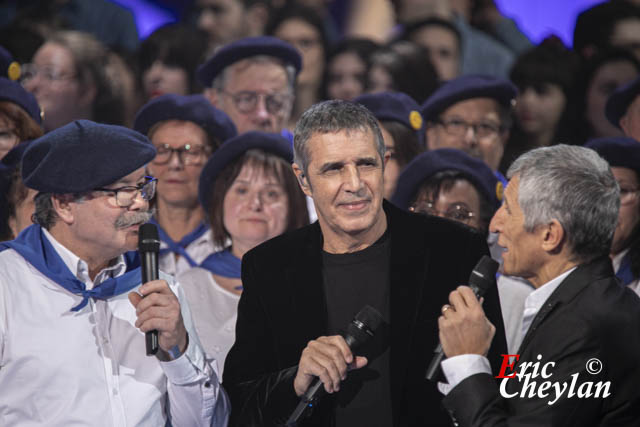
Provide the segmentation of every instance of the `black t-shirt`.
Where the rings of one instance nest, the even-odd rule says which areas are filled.
[[[390,240],[386,232],[375,244],[359,252],[343,254],[331,254],[323,251],[323,282],[327,305],[329,335],[342,334],[348,324],[366,304],[375,308],[381,313],[388,325],[389,319],[389,290]],[[335,407],[336,427],[361,425],[374,426],[392,426],[390,384],[389,341],[388,327],[383,326],[376,333],[375,337],[364,347],[355,351],[355,355],[368,357],[368,365],[361,369],[348,372],[346,380],[341,383],[340,391],[333,396]]]

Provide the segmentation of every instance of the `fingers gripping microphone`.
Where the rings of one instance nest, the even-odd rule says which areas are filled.
[[[495,284],[495,276],[500,264],[485,254],[478,262],[471,273],[467,284],[471,288],[478,299],[489,289]],[[437,376],[444,353],[440,342],[434,351],[434,355],[427,370],[426,377],[428,380],[437,381]]]
[[[159,279],[158,266],[158,256],[160,245],[160,241],[157,228],[154,224],[146,223],[139,227],[139,252],[141,263],[142,283]],[[158,338],[158,330],[152,330],[145,333],[146,349],[147,356],[155,355],[159,349]]]
[[[367,305],[360,310],[352,321],[348,324],[346,332],[343,336],[351,351],[355,353],[355,351],[374,337],[376,331],[384,322],[382,315],[374,308]],[[315,378],[303,396],[302,396],[298,405],[287,421],[286,426],[296,426],[298,421],[308,408],[312,407],[317,400],[326,393],[324,389],[323,384],[319,378]]]

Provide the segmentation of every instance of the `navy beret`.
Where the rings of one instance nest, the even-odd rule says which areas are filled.
[[[505,106],[512,105],[517,94],[517,89],[510,81],[489,76],[479,75],[466,75],[449,81],[440,86],[424,103],[422,107],[423,118],[427,121],[433,121],[445,110],[452,105],[458,102],[474,98],[493,98],[501,104]]]
[[[293,152],[291,142],[284,137],[278,134],[268,133],[257,131],[250,131],[241,134],[227,141],[216,151],[212,155],[204,166],[199,179],[199,200],[201,205],[207,210],[209,209],[211,191],[212,185],[216,178],[224,169],[229,164],[249,150],[254,149],[260,149],[275,154],[290,163],[293,163]]]
[[[406,166],[398,177],[396,189],[391,199],[395,205],[404,209],[408,209],[420,186],[424,181],[439,172],[447,170],[454,170],[460,172],[471,181],[484,197],[494,206],[498,208],[502,198],[503,188],[501,183],[490,168],[481,160],[471,157],[462,151],[450,148],[442,148],[421,153]]]
[[[3,77],[0,77],[0,101],[9,101],[19,106],[35,121],[40,125],[42,124],[42,120],[41,111],[35,97],[31,93],[27,91],[18,83]]]
[[[18,62],[14,60],[12,54],[7,50],[4,47],[0,46],[0,77],[4,77],[14,81],[19,79],[21,74],[21,68]]]
[[[50,132],[32,142],[26,150],[22,159],[22,175],[25,185],[41,192],[54,193],[81,193],[111,184],[144,166],[155,157],[156,151],[147,137],[133,130],[121,126],[101,124],[86,120],[78,120]]]
[[[590,140],[585,143],[585,147],[593,149],[613,167],[624,167],[640,172],[640,142],[630,137],[620,136],[622,137],[603,137]]]
[[[379,120],[385,120],[398,122],[417,133],[420,143],[424,144],[424,128],[422,116],[420,112],[420,107],[415,100],[408,95],[400,92],[382,92],[371,94],[364,94],[357,97],[354,101],[363,105]]]
[[[228,116],[220,110],[216,108],[203,95],[186,95],[166,94],[151,100],[140,109],[136,116],[133,128],[140,133],[147,135],[150,129],[158,122],[169,120],[179,120],[190,121],[198,125],[208,134],[210,139],[223,142],[237,135],[236,127]]]
[[[302,66],[302,59],[300,54],[297,49],[290,44],[277,38],[269,36],[260,36],[244,38],[230,43],[221,48],[208,60],[203,64],[199,66],[196,72],[197,77],[204,86],[209,87],[214,79],[223,69],[232,64],[243,59],[253,56],[264,55],[275,57],[281,60],[288,65],[292,65],[298,74]]]
[[[609,97],[606,104],[605,111],[606,116],[611,123],[620,129],[619,121],[626,113],[629,106],[640,93],[640,76],[630,82],[616,89]]]

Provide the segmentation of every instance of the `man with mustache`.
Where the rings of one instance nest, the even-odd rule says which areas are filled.
[[[0,389],[8,391],[0,394],[0,425],[60,425],[83,424],[99,426],[150,425],[226,425],[229,409],[227,397],[219,385],[216,367],[207,361],[194,330],[182,288],[169,276],[160,273],[160,279],[141,284],[141,273],[127,252],[137,249],[139,226],[150,219],[149,202],[155,192],[155,178],[145,176],[145,167],[157,153],[145,136],[129,129],[82,120],[76,121],[49,133],[32,143],[23,156],[22,173],[25,185],[36,190],[34,224],[23,231],[16,240],[0,245]],[[145,356],[145,331],[158,330],[159,351],[155,356]]]
[[[240,426],[271,426],[284,424],[314,379],[319,378],[330,395],[318,401],[307,419],[299,420],[299,426],[358,426],[451,425],[441,406],[436,384],[425,380],[426,369],[438,341],[437,320],[441,303],[456,286],[466,282],[472,267],[488,249],[482,235],[461,224],[444,219],[405,212],[383,201],[385,164],[389,159],[377,120],[364,106],[344,101],[327,101],[314,106],[305,112],[296,127],[294,138],[295,158],[293,168],[303,192],[312,198],[318,215],[318,222],[266,242],[245,254],[242,261],[243,293],[239,303],[235,342],[225,362],[224,382],[234,408],[229,424]],[[341,335],[343,329],[366,304],[381,312],[385,323],[368,346],[352,352]],[[498,369],[500,351],[506,348],[496,288],[487,293],[484,305],[498,331],[491,355]]]

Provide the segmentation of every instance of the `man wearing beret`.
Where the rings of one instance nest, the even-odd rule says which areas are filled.
[[[482,235],[452,221],[407,213],[383,201],[384,167],[389,157],[376,119],[364,106],[344,101],[327,101],[313,106],[303,114],[296,127],[294,145],[294,171],[304,192],[313,199],[318,216],[318,222],[268,241],[245,254],[242,261],[243,293],[239,302],[235,342],[226,359],[223,379],[234,409],[230,424],[238,426],[276,426],[286,422],[314,380],[318,379],[329,396],[321,397],[298,422],[298,426],[400,426],[415,425],[448,426],[450,422],[440,403],[441,398],[434,384],[425,379],[427,365],[438,342],[436,319],[441,305],[451,290],[466,282],[474,265],[488,249]],[[367,347],[351,351],[341,333],[365,304],[377,309],[385,321]],[[495,288],[486,293],[484,305],[498,330],[498,338],[490,353],[498,368],[500,351],[505,349],[500,309]]]
[[[640,76],[632,81],[616,90],[609,98],[606,105],[605,112],[608,119],[611,123],[623,130],[626,135],[640,141]]]
[[[15,241],[0,243],[0,390],[0,425],[64,426],[78,424],[100,426],[226,425],[229,409],[228,401],[218,382],[217,369],[206,360],[195,333],[182,289],[168,276],[161,273],[160,279],[141,284],[140,270],[125,253],[137,248],[139,226],[150,218],[149,203],[155,192],[155,179],[145,176],[145,166],[155,157],[155,150],[146,137],[129,129],[82,120],[73,122],[34,141],[24,154],[22,170],[25,185],[38,191],[35,202],[35,224],[23,231]],[[158,330],[159,349],[156,356],[145,356],[145,332]]]
[[[216,54],[198,68],[197,75],[202,84],[206,87],[205,94],[213,105],[225,112],[232,119],[239,133],[254,130],[275,133],[287,132],[285,127],[289,120],[294,98],[295,79],[301,68],[301,56],[293,46],[274,37],[263,36],[245,38],[231,43],[218,50]]]
[[[422,106],[422,112],[426,125],[427,149],[448,148],[456,148],[484,161],[496,174],[501,181],[507,182],[497,171],[501,161],[512,123],[511,108],[518,90],[507,80],[479,75],[469,75],[454,79],[446,83],[433,93]]]
[[[201,171],[209,156],[226,140],[236,135],[236,130],[234,125],[226,114],[212,106],[203,95],[183,95],[168,94],[153,99],[141,108],[134,121],[134,129],[143,134],[147,135],[156,149],[157,154],[148,167],[148,172],[158,179],[157,187],[156,210],[153,221],[159,228],[159,236],[162,242],[160,250],[159,266],[161,270],[174,276],[192,267],[199,265],[204,259],[215,251],[213,240],[209,227],[205,223],[205,214],[198,202],[198,184]]]

